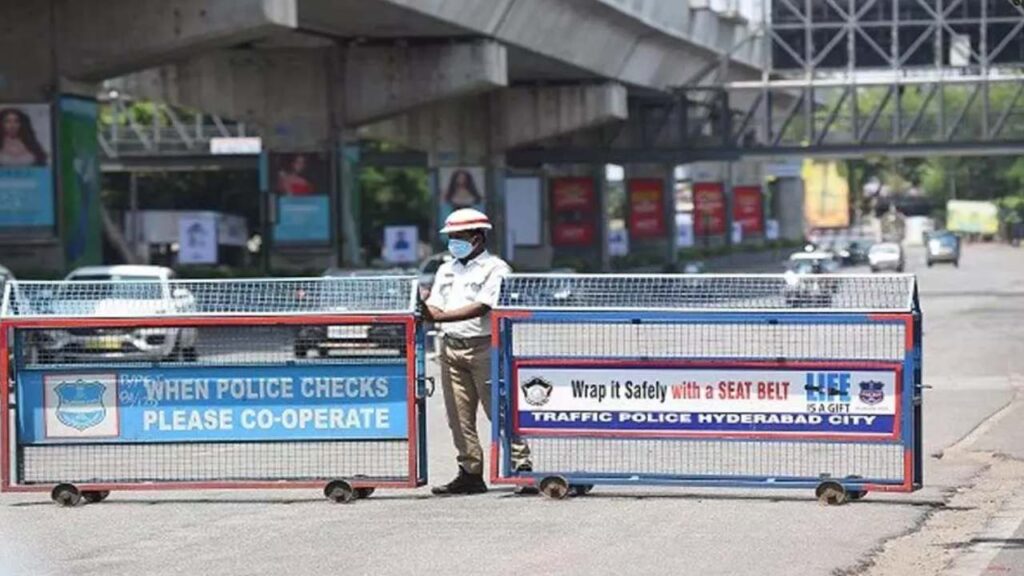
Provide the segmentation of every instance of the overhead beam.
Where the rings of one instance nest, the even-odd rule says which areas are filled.
[[[50,0],[56,3],[57,53],[60,73],[75,80],[97,81],[188,57],[212,49],[237,45],[263,38],[272,34],[297,28],[297,0]]]
[[[438,101],[471,95],[506,86],[508,81],[506,48],[496,42],[483,40],[454,44],[443,44],[420,46],[357,46],[346,49],[344,78],[345,108],[344,115],[349,124],[361,125]]]
[[[398,143],[406,147],[426,151],[436,157],[451,154],[461,159],[482,161],[489,155],[515,147],[623,120],[628,117],[627,90],[622,84],[609,83],[559,86],[509,88],[478,96],[448,101],[436,105],[419,108],[409,113],[363,127],[360,136]]]

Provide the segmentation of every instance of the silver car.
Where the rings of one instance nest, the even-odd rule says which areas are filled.
[[[868,259],[871,271],[876,272],[884,270],[889,270],[903,273],[905,266],[905,259],[903,250],[900,244],[893,242],[886,242],[873,245],[868,253]]]
[[[155,266],[107,266],[80,268],[70,273],[55,294],[48,295],[46,306],[50,314],[75,317],[88,316],[108,317],[128,314],[146,317],[185,313],[195,310],[195,299],[185,288],[170,288],[174,273],[170,268]],[[78,328],[44,331],[35,335],[34,344],[41,360],[55,362],[97,359],[172,360],[196,361],[196,328],[158,327],[137,328],[133,327],[99,328],[83,327]]]

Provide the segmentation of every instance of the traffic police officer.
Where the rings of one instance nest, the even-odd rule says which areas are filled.
[[[478,407],[482,404],[488,419],[494,418],[491,412],[491,358],[490,311],[497,303],[502,277],[511,272],[510,265],[486,250],[486,235],[492,226],[486,214],[471,208],[463,208],[450,213],[441,232],[448,235],[448,248],[454,259],[440,266],[424,308],[424,316],[440,325],[442,344],[440,357],[442,386],[449,425],[458,457],[459,473],[449,484],[433,487],[432,492],[438,495],[475,494],[488,491],[483,479],[483,454],[476,426]],[[530,471],[528,446],[520,442],[512,442],[511,449],[513,465],[520,471]],[[519,488],[519,493],[535,493],[535,488]]]

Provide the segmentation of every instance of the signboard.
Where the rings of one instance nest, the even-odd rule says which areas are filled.
[[[551,200],[552,244],[558,247],[581,247],[592,246],[596,237],[596,203],[596,197],[593,179],[585,177],[563,177],[552,179],[550,185]]]
[[[329,190],[329,166],[325,153],[279,152],[269,154],[270,182],[277,197],[276,223],[273,232],[274,242],[278,244],[328,244],[331,238],[331,216]]]
[[[22,371],[18,381],[18,440],[28,444],[65,443],[80,441],[121,443],[140,442],[307,440],[326,439],[400,439],[408,437],[407,406],[407,382],[405,367],[398,365],[340,365],[332,366],[239,368],[197,368],[135,369],[71,373]]]
[[[695,235],[700,236],[720,236],[726,234],[726,206],[723,183],[717,182],[695,182],[693,185],[694,221]]]
[[[774,219],[769,219],[765,221],[765,236],[767,240],[777,240],[780,234],[779,221]]]
[[[759,235],[763,233],[763,210],[762,191],[760,186],[751,185],[747,186],[734,186],[733,191],[733,222],[742,224],[742,232],[744,236]]]
[[[754,437],[788,436],[841,438],[846,437],[897,438],[900,431],[899,369],[846,369],[839,367],[798,369],[765,363],[763,367],[749,368],[632,365],[627,363],[604,366],[578,365],[531,367],[525,362],[515,367],[515,421],[518,433],[525,435],[581,435],[606,433],[662,436],[727,435]]]
[[[439,167],[438,171],[439,193],[439,217],[438,222],[444,222],[448,215],[455,210],[463,208],[473,208],[486,213],[486,173],[484,167],[474,166]]]
[[[949,200],[947,204],[947,229],[954,232],[994,235],[998,232],[999,225],[998,214],[998,208],[993,202],[957,200]]]
[[[743,241],[744,233],[742,224],[734,221],[731,225],[731,242],[734,244],[739,244]]]
[[[46,104],[0,104],[0,235],[12,235],[21,238],[27,234],[52,237],[54,233],[55,213],[50,107]],[[92,134],[95,140],[95,126]]]
[[[695,243],[695,236],[693,218],[693,213],[676,213],[676,227],[677,231],[676,240],[676,246],[681,248],[692,247]]]
[[[508,177],[505,182],[505,210],[508,246],[539,246],[543,243],[542,232],[542,198],[541,189],[542,183],[540,178],[529,176]]]
[[[62,195],[64,240],[67,265],[69,268],[102,263],[102,255],[100,190],[101,180],[98,157],[99,151],[97,137],[98,106],[95,100],[64,95],[59,102],[59,162]]]
[[[417,262],[418,236],[418,230],[416,225],[410,226],[386,226],[384,232],[384,246],[382,255],[385,261],[392,263],[412,263]]]
[[[629,254],[629,231],[624,228],[618,228],[616,229],[610,229],[608,233],[608,248],[610,256],[625,256]]]
[[[806,159],[802,172],[805,191],[804,209],[805,225],[808,229],[819,228],[844,228],[850,225],[849,214],[849,186],[847,180],[839,174],[838,162],[834,161],[823,162]]]
[[[216,264],[218,259],[217,215],[213,213],[194,213],[181,215],[178,220],[178,243],[179,247],[178,258],[178,264]]]
[[[262,140],[258,137],[214,137],[210,139],[210,152],[214,155],[259,155],[262,151]]]
[[[666,233],[666,228],[664,204],[664,182],[659,179],[632,179],[627,182],[629,205],[629,231],[632,238],[639,239],[664,238]]]

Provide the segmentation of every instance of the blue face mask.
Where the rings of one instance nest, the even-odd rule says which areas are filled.
[[[467,258],[472,252],[474,248],[472,243],[468,241],[460,239],[453,239],[448,240],[448,250],[455,258],[460,259]]]

